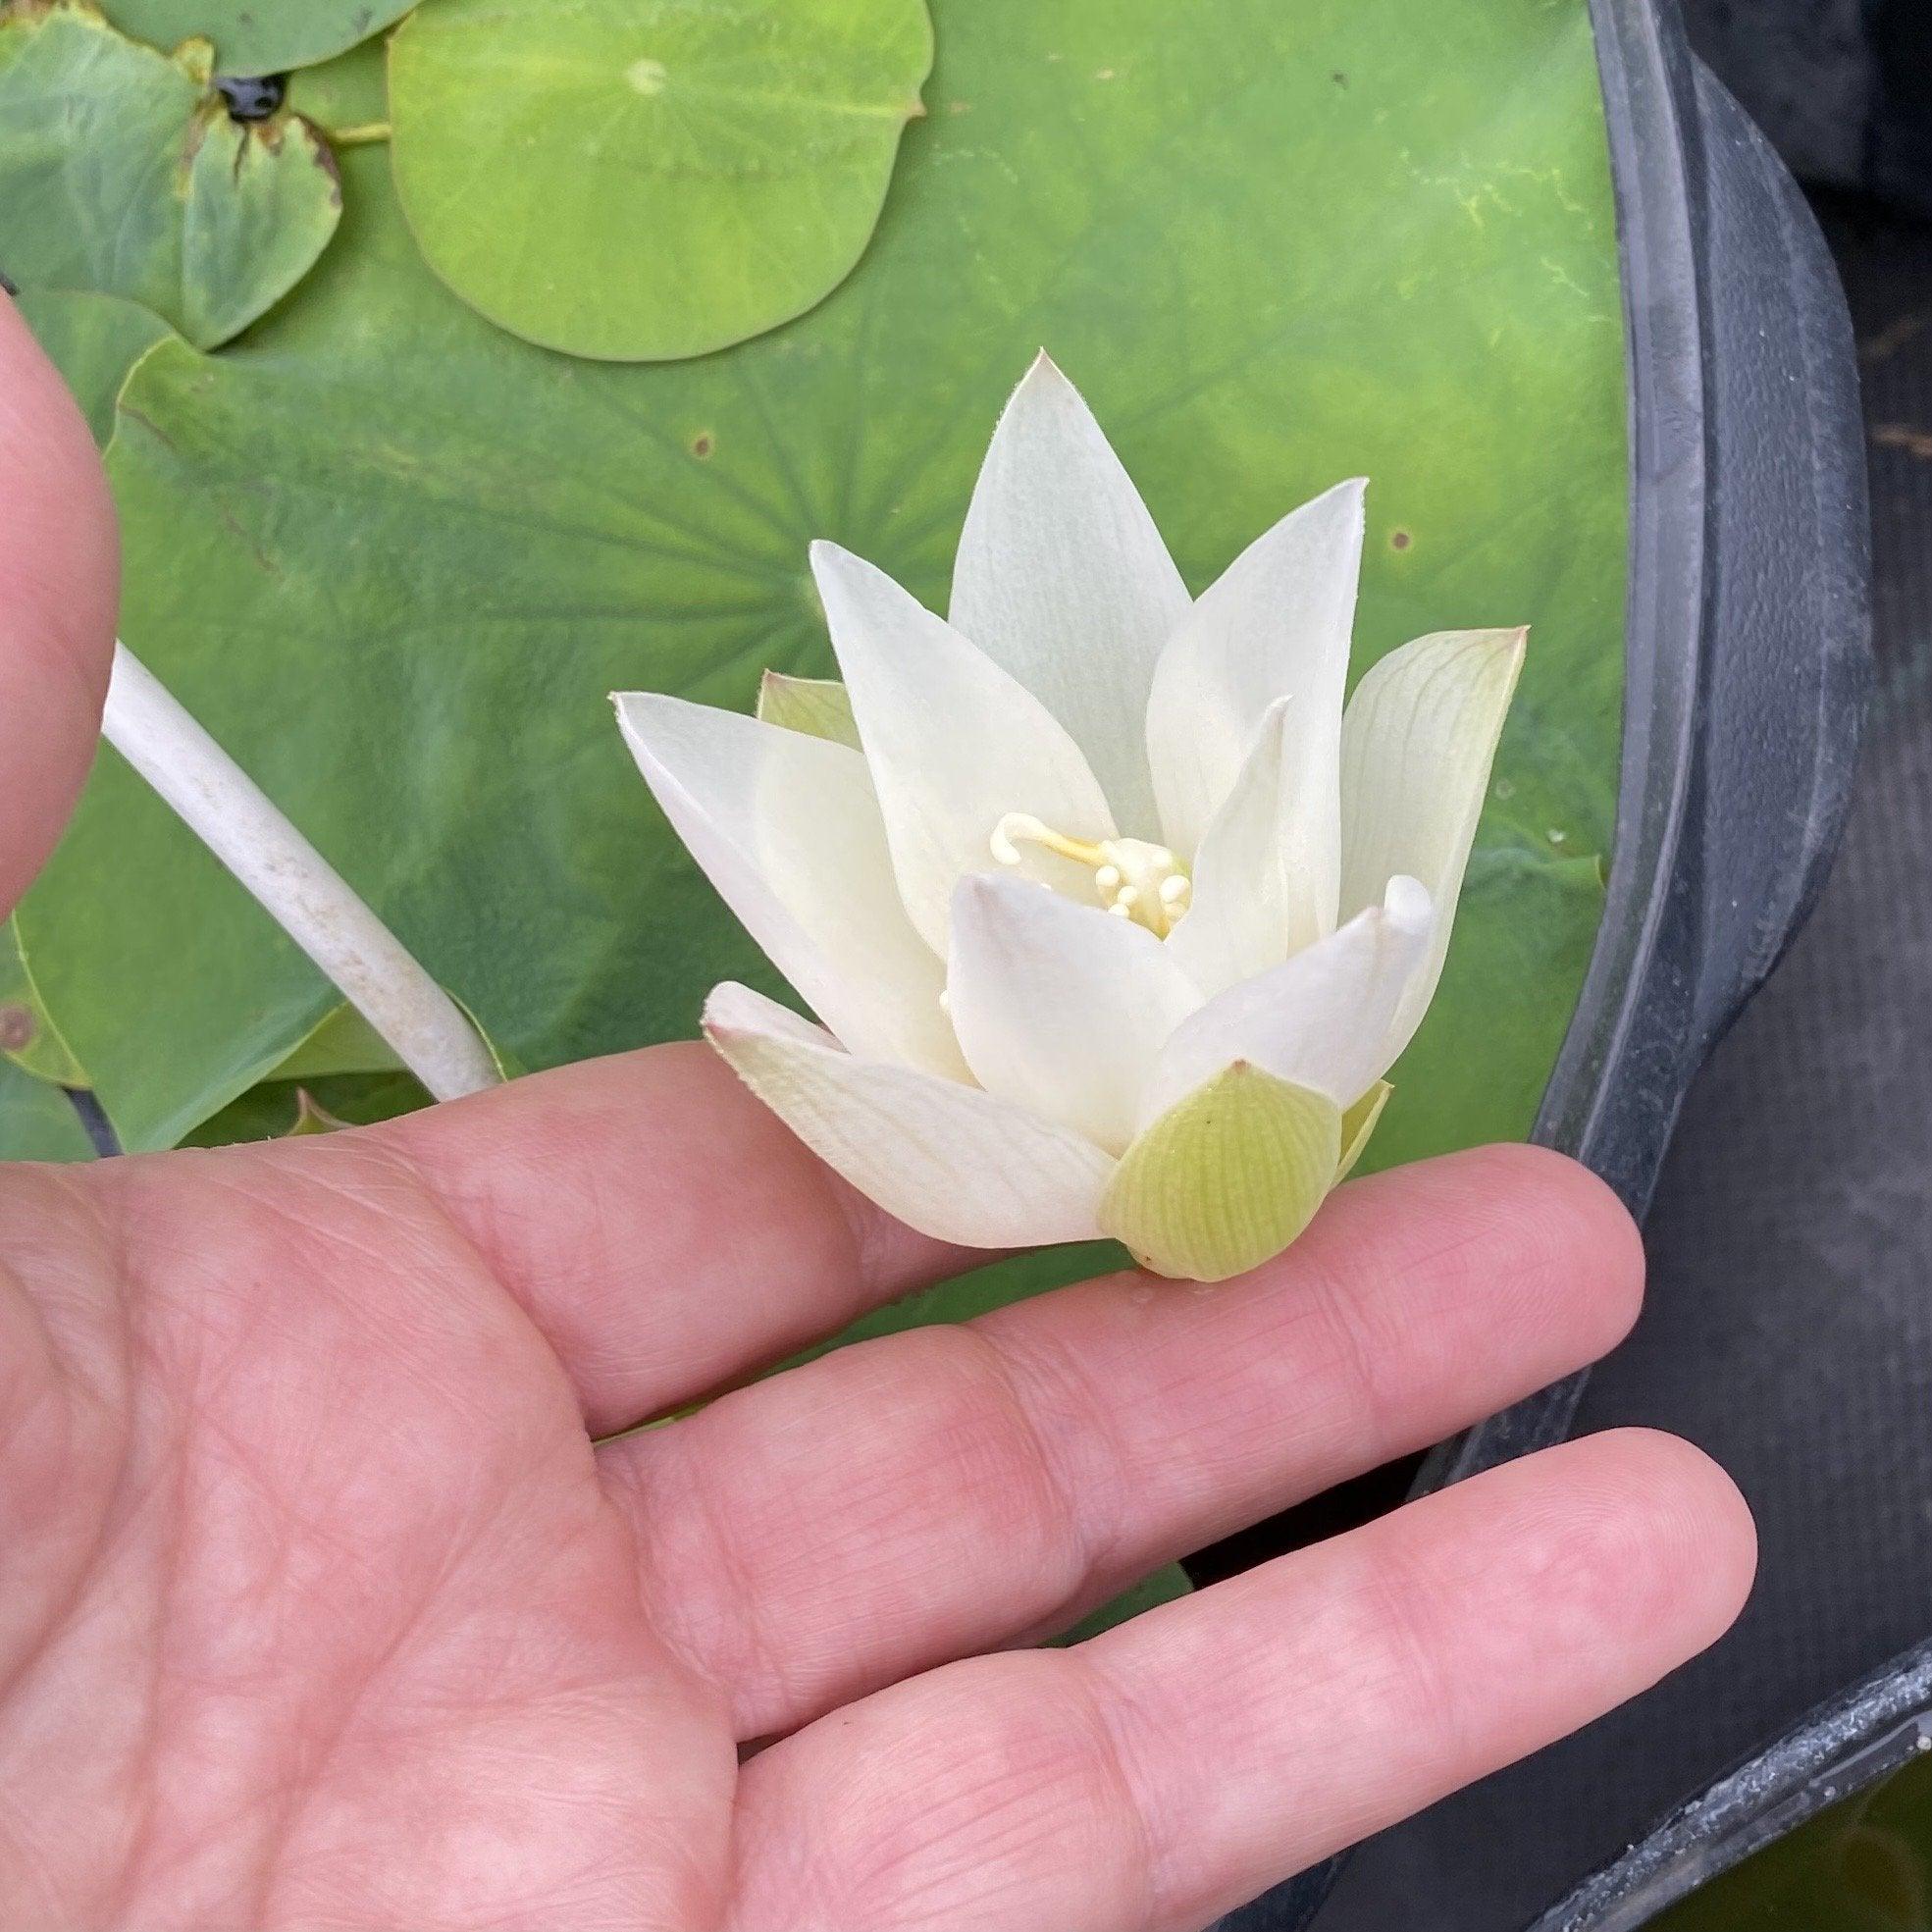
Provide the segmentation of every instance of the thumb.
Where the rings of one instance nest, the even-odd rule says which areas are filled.
[[[119,591],[118,542],[107,483],[84,420],[58,375],[34,342],[15,305],[0,293],[0,914],[13,907],[41,866],[66,823],[92,758],[112,657]]]

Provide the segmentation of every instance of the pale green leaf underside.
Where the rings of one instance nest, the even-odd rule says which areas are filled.
[[[760,684],[756,715],[762,721],[860,750],[861,742],[846,685],[835,679],[805,679],[767,670]]]
[[[1236,1063],[1174,1107],[1141,1133],[1124,1153],[1102,1201],[1101,1222],[1106,1232],[1123,1242],[1141,1265],[1169,1278],[1215,1281],[1247,1271],[1284,1250],[1307,1226],[1335,1179],[1341,1148],[1342,1112],[1325,1095],[1275,1077],[1245,1063]]]
[[[932,34],[923,0],[753,0],[696,7],[680,0],[437,0],[398,28],[390,45],[390,100],[396,181],[405,212],[430,264],[465,301],[519,337],[583,356],[653,361],[702,354],[772,328],[815,304],[852,271],[877,221],[902,132],[932,62]]]
[[[220,73],[254,77],[276,74],[329,60],[398,20],[416,4],[416,0],[102,0],[105,13],[125,31],[166,50],[194,35],[212,41]]]
[[[139,303],[205,349],[231,339],[282,297],[312,266],[336,230],[341,200],[331,158],[308,124],[288,115],[246,127],[235,123],[193,60],[172,60],[120,34],[89,7],[64,3],[0,17],[0,244],[8,274],[23,286],[112,294]]]
[[[60,1086],[38,1079],[9,1060],[0,1059],[0,1161],[38,1161],[77,1162],[94,1159],[94,1151],[72,1102]]]

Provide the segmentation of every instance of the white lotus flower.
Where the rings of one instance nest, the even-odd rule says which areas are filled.
[[[768,677],[757,720],[653,694],[618,695],[619,721],[649,784],[697,862],[823,1025],[732,983],[712,992],[703,1029],[748,1085],[841,1175],[914,1228],[973,1247],[1018,1247],[1115,1235],[1158,1273],[1213,1280],[1256,1265],[1288,1244],[1361,1152],[1388,1090],[1384,1080],[1432,1000],[1502,722],[1523,657],[1522,630],[1437,633],[1390,653],[1343,699],[1363,531],[1363,482],[1340,483],[1262,535],[1197,601],[1190,599],[1141,499],[1077,392],[1043,355],[1003,415],[967,512],[945,622],[865,562],[826,542],[810,552],[844,684]]]

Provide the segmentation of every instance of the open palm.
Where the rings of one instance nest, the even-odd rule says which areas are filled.
[[[1612,1344],[1635,1315],[1642,1257],[1623,1211],[1580,1169],[1526,1149],[1467,1155],[1344,1187],[1287,1258],[1210,1292],[1117,1276],[972,1324],[877,1340],[722,1396],[687,1419],[609,1441],[612,1432],[725,1387],[964,1259],[889,1223],[833,1179],[698,1046],[591,1063],[376,1128],[263,1147],[0,1172],[0,1925],[46,1927],[935,1928],[1057,1932],[1197,1926],[1265,1885],[1626,1697],[1713,1637],[1737,1610],[1752,1565],[1749,1522],[1725,1479],[1687,1446],[1643,1434],[1599,1437],[1525,1461],[1065,1650],[1026,1648],[1155,1565],[1522,1395]],[[58,831],[89,754],[114,615],[112,529],[85,432],[0,300],[0,764],[11,800],[0,902],[19,894]]]

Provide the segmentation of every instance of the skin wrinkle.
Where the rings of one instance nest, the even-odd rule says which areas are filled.
[[[661,1563],[661,1548],[650,1539],[653,1497],[663,1498],[662,1468],[653,1459],[640,1490],[639,1531],[634,1538],[640,1576],[655,1573],[665,1586],[659,1631],[678,1659],[733,1709],[733,1738],[744,1744],[760,1734],[743,1722],[737,1707],[736,1687],[744,1679],[757,1676],[782,1683],[787,1668],[782,1653],[771,1648],[763,1625],[756,1615],[718,1616],[719,1627],[731,1635],[720,1656],[717,1645],[700,1642],[690,1621],[677,1607],[682,1601],[675,1571]],[[691,1433],[685,1423],[673,1423],[664,1430],[665,1447],[677,1446],[666,1460],[685,1471],[681,1496],[694,1505],[719,1581],[702,1594],[751,1604],[750,1578],[741,1542],[725,1530],[706,1465],[675,1452],[689,1447]],[[629,1472],[618,1481],[637,1482],[640,1476]]]
[[[1111,1580],[1121,1572],[1120,1552],[1125,1540],[1125,1491],[1131,1460],[1121,1426],[1073,1352],[1041,1335],[1030,1345],[992,1321],[966,1330],[984,1344],[1009,1394],[1017,1423],[1034,1446],[1046,1485],[1065,1526],[1063,1533],[1077,1582],[1057,1606],[1060,1615],[1103,1580]],[[1061,1390],[1063,1401],[1030,1399],[1025,1387],[1029,1379],[1046,1391]],[[1048,1427],[1043,1416],[1071,1410],[1071,1420],[1059,1430]]]
[[[1103,1760],[1119,1790],[1122,1811],[1136,1842],[1131,1868],[1140,1874],[1146,1908],[1135,1923],[1141,1928],[1155,1928],[1173,1909],[1174,1835],[1157,1830],[1158,1807],[1146,1801],[1147,1780],[1133,1769],[1137,1753],[1132,1735],[1139,1712],[1132,1683],[1107,1671],[1091,1650],[1078,1649],[1062,1653],[1076,1683],[1082,1682],[1095,1736],[1102,1747]]]
[[[1415,1714],[1417,1735],[1427,1738],[1443,1761],[1453,1761],[1469,1743],[1466,1705],[1427,1636],[1430,1613],[1436,1611],[1436,1579],[1424,1572],[1397,1547],[1384,1540],[1367,1550],[1352,1579],[1356,1590],[1375,1607],[1364,1628],[1374,1633],[1389,1659],[1377,1675],[1390,1686],[1400,1686],[1404,1704]]]
[[[641,1573],[653,1573],[664,1586],[665,1605],[684,1605],[692,1581],[680,1566],[664,1562],[664,1547],[651,1535],[654,1517],[678,1515],[678,1502],[694,1508],[710,1560],[697,1566],[712,1574],[696,1592],[696,1601],[711,1605],[703,1626],[684,1609],[671,1609],[663,1637],[685,1666],[712,1687],[732,1711],[732,1736],[741,1746],[767,1737],[767,1728],[752,1715],[760,1705],[746,1697],[746,1682],[767,1686],[762,1702],[773,1702],[773,1693],[813,1709],[797,1684],[781,1639],[757,1612],[730,1614],[731,1604],[754,1605],[760,1599],[751,1546],[728,1530],[709,1462],[690,1454],[694,1434],[688,1425],[677,1421],[664,1430],[666,1455],[617,1471],[611,1479],[636,1488],[636,1540]],[[682,1485],[667,1479],[682,1471]]]
[[[914,1337],[918,1360],[905,1369],[929,1393],[898,1429],[914,1455],[936,1426],[957,1448],[940,1466],[961,1471],[956,1487],[964,1496],[983,1495],[1005,1521],[997,1538],[983,1506],[971,1509],[969,1547],[1003,1545],[1023,1577],[1027,1598],[1007,1614],[1030,1619],[1063,1604],[1095,1560],[1081,1518],[1098,1490],[1072,1484],[1039,1428],[1000,1347],[991,1336],[971,1328],[928,1330]],[[724,1604],[788,1598],[785,1582],[716,1489],[714,1438],[687,1422],[662,1432],[637,1463],[619,1466],[633,1489],[641,1544],[675,1600]],[[823,1710],[829,1698],[825,1663],[814,1649],[806,1676],[785,1646],[801,1647],[797,1629],[766,1629],[757,1616],[719,1619],[715,1610],[701,1620],[687,1620],[677,1638],[680,1653],[714,1682],[736,1689],[740,1737],[762,1735],[782,1709],[785,1730]],[[708,1531],[709,1561],[665,1564],[653,1524],[684,1519],[681,1506],[695,1504]],[[875,1584],[855,1575],[849,1583],[869,1605],[873,1645],[888,1648],[913,1612],[902,1592],[894,1592],[889,1615]],[[880,1543],[904,1564],[891,1525],[900,1514],[896,1454],[877,1466],[877,1496],[885,1505]],[[837,1546],[849,1545],[852,1522],[866,1523],[871,1511],[849,1496]],[[928,1502],[915,1490],[914,1540],[922,1544]],[[862,1363],[827,1369],[827,1373],[857,1376]],[[817,1561],[808,1543],[797,1552],[800,1562]],[[765,1561],[749,1563],[754,1546]]]

